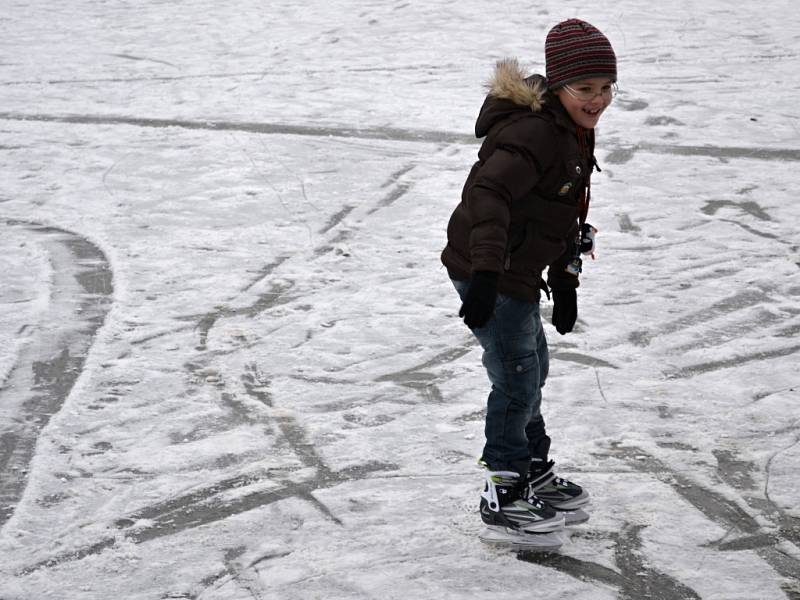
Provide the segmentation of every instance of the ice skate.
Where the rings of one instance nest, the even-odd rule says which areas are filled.
[[[526,498],[537,498],[564,516],[566,526],[583,523],[589,520],[590,516],[586,509],[590,502],[590,495],[580,486],[563,478],[556,476],[553,469],[555,461],[549,461],[543,467],[537,468],[536,462],[531,462],[531,467],[526,480],[527,486],[525,493]]]
[[[526,484],[515,471],[487,471],[485,487],[481,494],[480,509],[481,517],[487,528],[478,536],[484,543],[510,547],[516,549],[555,550],[563,544],[565,537],[563,532],[565,523],[564,515],[534,497],[526,497]]]

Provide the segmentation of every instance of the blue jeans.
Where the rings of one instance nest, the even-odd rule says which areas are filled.
[[[485,326],[471,330],[484,350],[482,361],[491,383],[491,391],[488,396],[485,429],[486,441],[482,457],[492,470],[527,471],[530,460],[546,462],[551,439],[546,435],[544,421],[540,411],[542,388],[548,375],[549,365],[548,347],[540,317],[539,304],[519,300],[498,293],[493,316]],[[469,282],[453,279],[453,283],[463,301]]]

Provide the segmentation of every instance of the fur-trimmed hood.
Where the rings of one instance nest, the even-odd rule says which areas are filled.
[[[517,59],[507,58],[497,62],[492,76],[486,83],[488,94],[476,123],[476,137],[484,137],[495,123],[521,110],[536,112],[541,112],[548,100],[548,92],[545,78],[539,74],[526,77]]]
[[[517,59],[507,58],[497,62],[494,73],[486,85],[490,96],[497,98],[510,100],[516,104],[529,107],[535,113],[542,109],[547,88],[544,77],[537,75],[526,77]]]

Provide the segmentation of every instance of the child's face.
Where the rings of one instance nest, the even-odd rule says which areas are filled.
[[[614,89],[613,81],[609,78],[596,77],[575,81],[560,88],[555,91],[570,116],[575,123],[586,129],[593,129],[597,124],[601,116],[613,99]]]

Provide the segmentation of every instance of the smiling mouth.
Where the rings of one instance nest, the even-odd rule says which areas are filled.
[[[583,113],[584,112],[591,116],[596,116],[600,114],[602,110],[598,108],[598,109],[591,110],[593,109],[583,109]]]

